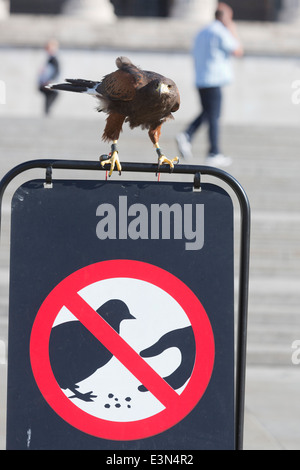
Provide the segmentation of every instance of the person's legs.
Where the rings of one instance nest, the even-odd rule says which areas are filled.
[[[51,106],[58,96],[58,92],[51,91],[49,90],[50,92],[46,94],[45,110],[45,114],[49,114]]]
[[[214,87],[212,88],[204,88],[199,90],[200,92],[201,100],[204,112],[209,124],[209,154],[216,155],[220,153],[219,146],[219,121],[221,113],[222,93],[220,87]]]
[[[58,96],[58,92],[56,91],[50,90],[48,89],[44,86],[40,86],[39,91],[43,94],[45,98],[44,111],[45,114],[48,115],[51,107],[53,103],[56,99]]]
[[[202,110],[200,114],[191,122],[185,131],[186,135],[189,137],[190,141],[191,141],[194,135],[198,130],[203,123],[207,118],[207,113],[205,107],[203,106],[203,102],[201,94],[203,89],[200,88],[198,89],[200,101],[201,102]]]
[[[206,159],[206,164],[212,166],[228,166],[233,162],[230,158],[225,156],[220,153],[219,144],[219,125],[221,113],[222,97],[222,91],[220,87],[214,87],[210,88],[200,88],[199,91],[202,108],[201,114],[187,127],[186,131],[181,133],[176,137],[178,148],[181,154],[186,160],[190,160],[192,157],[192,148],[191,141],[195,133],[204,122],[207,121],[209,126],[209,148],[208,155]]]
[[[219,144],[219,125],[221,113],[222,97],[222,93],[221,88],[217,87],[215,88],[209,88],[201,90],[201,96],[203,108],[205,110],[209,125],[209,151],[208,155],[206,159],[206,164],[211,166],[220,167],[225,167],[231,165],[232,161],[231,158],[227,157],[220,153]]]
[[[185,131],[177,135],[176,139],[178,147],[182,157],[189,161],[193,157],[192,152],[192,147],[191,142],[195,133],[206,119],[206,114],[203,109],[200,114],[189,124]],[[200,89],[198,89],[200,98],[201,99]]]

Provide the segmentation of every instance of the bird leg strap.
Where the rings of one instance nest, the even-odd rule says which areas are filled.
[[[102,155],[100,158],[101,167],[107,164],[110,164],[110,167],[109,176],[111,176],[113,171],[114,171],[115,165],[119,171],[119,175],[121,175],[121,170],[122,170],[118,155],[117,144],[117,140],[116,140],[112,142],[111,149],[110,158],[106,155]]]
[[[155,144],[157,155],[158,153],[158,167],[157,172],[159,172],[160,166],[163,164],[168,164],[170,167],[170,173],[174,167],[174,163],[175,164],[179,162],[179,158],[176,156],[176,157],[172,159],[168,159],[162,152],[160,148],[158,143]]]

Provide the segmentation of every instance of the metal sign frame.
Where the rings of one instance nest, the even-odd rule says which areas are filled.
[[[208,175],[219,179],[226,183],[234,192],[239,202],[241,222],[240,243],[239,276],[238,304],[237,309],[236,358],[235,401],[235,450],[243,450],[244,415],[245,397],[246,363],[247,335],[248,309],[249,283],[250,251],[250,240],[251,212],[248,198],[243,188],[237,180],[227,172],[213,167],[197,165],[184,165],[180,164],[175,166],[172,172],[175,174],[194,175],[194,187],[199,189],[201,186],[201,175]],[[69,160],[45,159],[38,159],[25,162],[13,168],[4,176],[0,182],[0,230],[1,228],[1,213],[3,196],[7,186],[15,177],[28,170],[41,168],[46,170],[45,183],[51,185],[53,169],[68,170],[83,170],[106,171],[97,161]],[[145,164],[136,163],[122,162],[122,172],[149,173],[157,174],[157,164],[143,163]],[[169,167],[163,166],[159,169],[159,173],[170,173]]]

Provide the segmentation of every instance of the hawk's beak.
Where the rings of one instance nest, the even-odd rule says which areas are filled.
[[[160,95],[165,93],[169,93],[170,90],[169,89],[168,85],[167,85],[163,83],[161,83],[157,88],[157,90],[159,94]]]

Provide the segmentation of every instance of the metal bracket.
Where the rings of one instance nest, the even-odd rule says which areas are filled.
[[[201,174],[202,173],[198,172],[196,174],[195,172],[194,179],[194,190],[201,191]]]
[[[52,166],[48,166],[46,169],[46,173],[44,187],[49,189],[53,187],[52,176]]]

